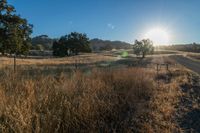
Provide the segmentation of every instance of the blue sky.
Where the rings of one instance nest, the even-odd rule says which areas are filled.
[[[170,43],[183,43],[200,42],[200,0],[8,0],[9,3],[15,6],[17,13],[23,17],[28,19],[29,23],[34,24],[33,34],[32,36],[43,34],[47,34],[51,37],[59,37],[63,35],[67,34],[72,31],[84,32],[91,38],[96,38],[114,40],[120,40],[130,42],[134,42],[135,39],[138,39],[147,32],[154,27],[161,27],[166,29],[170,35]]]

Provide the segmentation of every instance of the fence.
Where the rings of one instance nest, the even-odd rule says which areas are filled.
[[[158,74],[161,69],[166,69],[164,70],[169,71],[171,66],[174,64],[164,63],[159,63],[145,62],[144,64],[139,61],[135,62],[123,62],[118,61],[110,62],[103,61],[90,63],[91,61],[88,59],[87,61],[87,57],[80,57],[83,59],[81,59],[77,57],[73,57],[70,59],[74,62],[66,64],[61,62],[63,61],[59,58],[61,64],[58,64],[50,63],[58,59],[53,58],[51,59],[35,59],[37,62],[37,63],[32,62],[31,64],[28,64],[29,60],[31,62],[33,59],[32,59],[17,58],[15,56],[11,57],[0,57],[0,69],[9,68],[10,71],[14,71],[15,72],[21,70],[25,72],[25,73],[34,74],[34,72],[38,72],[40,75],[41,73],[39,72],[49,73],[53,74],[54,75],[58,74],[58,73],[75,71],[80,69],[86,71],[91,71],[92,68],[108,68],[110,69],[114,68],[131,67],[142,67],[142,68],[146,67],[147,68],[154,69],[157,73]],[[51,61],[46,64],[43,62],[42,61],[46,61],[47,60]],[[38,61],[41,61],[39,64]]]

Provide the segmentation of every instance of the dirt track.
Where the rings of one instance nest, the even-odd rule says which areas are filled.
[[[192,60],[192,59],[187,58],[180,55],[176,56],[178,55],[173,55],[175,56],[169,56],[180,64],[193,71],[199,74],[200,74],[200,62]]]

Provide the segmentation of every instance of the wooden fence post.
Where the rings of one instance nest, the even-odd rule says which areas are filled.
[[[16,71],[16,54],[14,54],[14,74]]]
[[[169,69],[169,64],[166,64],[167,72]]]
[[[157,64],[157,73],[158,75],[159,68],[159,64]]]

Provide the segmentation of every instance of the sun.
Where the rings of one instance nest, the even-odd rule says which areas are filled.
[[[168,45],[169,43],[169,38],[170,38],[168,33],[165,29],[161,28],[154,28],[150,30],[145,34],[144,38],[147,39],[151,39],[149,40],[153,41],[154,45],[160,46],[161,45]]]

